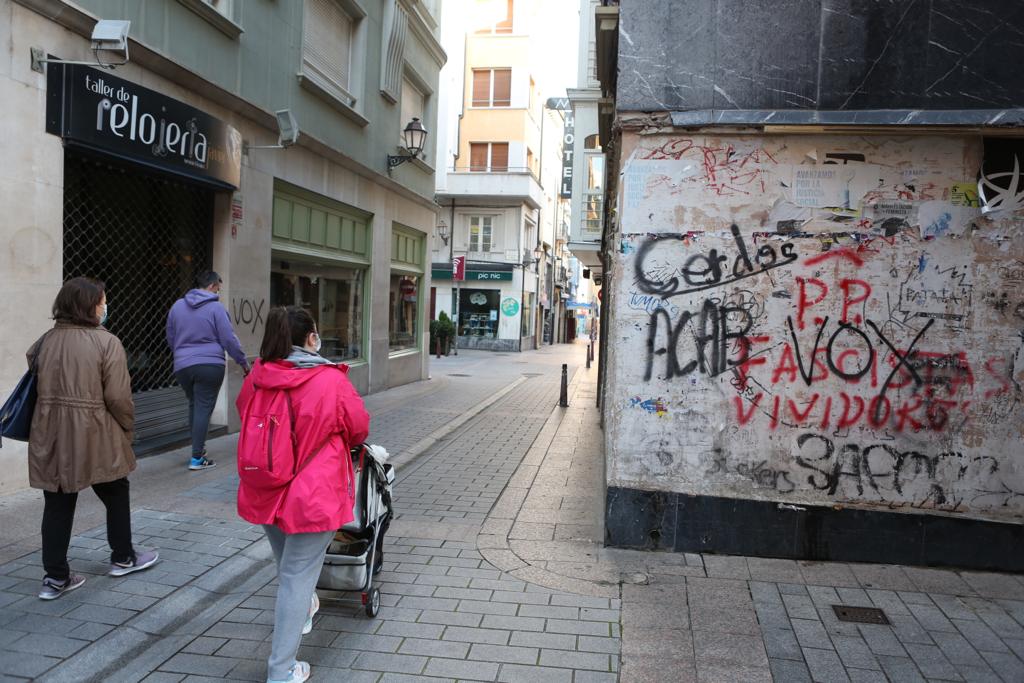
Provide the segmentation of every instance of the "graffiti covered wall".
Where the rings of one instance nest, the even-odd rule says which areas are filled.
[[[685,136],[624,134],[620,205],[621,232],[614,246],[608,411],[609,485],[801,504],[852,505],[966,512],[1004,521],[1024,516],[1024,425],[1021,404],[1024,375],[1024,213],[1014,213],[1022,198],[1014,162],[998,161],[980,137]]]

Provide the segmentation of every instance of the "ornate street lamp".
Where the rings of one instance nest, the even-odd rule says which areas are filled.
[[[390,174],[392,169],[405,162],[417,158],[421,151],[423,150],[428,132],[422,124],[419,118],[414,117],[406,127],[403,132],[405,147],[409,154],[407,155],[387,155],[387,161],[388,173]]]

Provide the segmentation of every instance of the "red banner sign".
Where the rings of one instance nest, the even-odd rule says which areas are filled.
[[[464,281],[466,278],[466,256],[455,256],[452,260],[452,265],[453,281]]]

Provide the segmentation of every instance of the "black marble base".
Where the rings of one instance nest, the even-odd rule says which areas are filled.
[[[1024,571],[1024,525],[986,521],[926,513],[906,513],[818,506],[782,506],[776,502],[693,495],[612,487],[606,493],[606,544],[617,547],[827,561],[849,561],[1011,571]]]

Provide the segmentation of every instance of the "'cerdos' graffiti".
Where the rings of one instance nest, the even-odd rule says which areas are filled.
[[[643,292],[660,296],[665,298],[705,290],[735,282],[784,266],[797,260],[794,244],[787,242],[782,244],[777,252],[773,244],[763,244],[752,254],[748,249],[746,243],[737,226],[732,224],[731,230],[736,250],[735,255],[721,254],[714,247],[706,253],[699,253],[688,256],[680,269],[667,269],[663,266],[653,266],[648,262],[656,246],[674,243],[683,245],[679,238],[648,239],[637,250],[634,269],[636,286]]]

